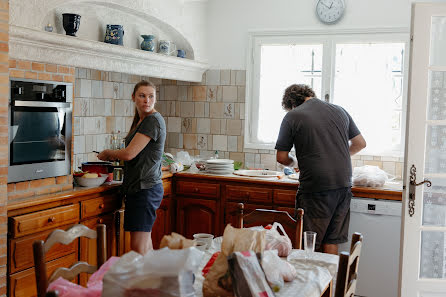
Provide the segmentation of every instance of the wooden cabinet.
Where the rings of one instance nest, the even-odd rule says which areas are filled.
[[[283,205],[294,205],[297,191],[297,190],[298,189],[294,190],[274,189],[273,196],[273,202],[274,204]]]
[[[120,208],[121,206],[121,202],[119,198],[114,195],[107,195],[107,196],[86,200],[81,202],[81,218],[83,219],[97,216],[101,214],[108,213]]]
[[[226,185],[226,196],[227,200],[245,203],[245,202],[269,204],[272,203],[272,189],[260,187],[244,186],[236,185]]]
[[[176,186],[176,194],[178,195],[193,196],[206,198],[213,199],[217,199],[220,195],[220,185],[213,183],[194,182],[188,181],[177,181]]]
[[[218,235],[219,233],[220,221],[217,201],[202,199],[177,197],[177,228],[178,232],[187,238],[192,239],[194,233],[209,233]]]
[[[113,213],[112,213],[84,221],[80,223],[95,231],[98,224],[105,224],[106,226],[107,257],[116,256],[116,241],[115,234],[114,217]],[[92,265],[97,265],[97,239],[80,238],[80,250],[79,257],[80,261],[84,261]],[[80,279],[79,280],[81,285],[85,286],[90,276],[84,273],[80,275]]]
[[[37,296],[37,292],[36,288],[34,268],[31,268],[8,276],[8,282],[9,286],[8,295],[12,297],[33,297]],[[77,253],[73,253],[68,255],[49,262],[47,264],[47,268],[48,276],[52,274],[57,268],[62,267],[69,267],[77,261]]]
[[[160,243],[163,236],[171,233],[172,228],[171,223],[173,213],[172,210],[172,198],[164,198],[159,208],[156,212],[157,217],[156,218],[154,225],[152,229],[152,241],[154,249],[158,249]]]

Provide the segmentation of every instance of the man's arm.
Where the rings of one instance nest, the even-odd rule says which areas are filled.
[[[298,167],[297,160],[294,156],[289,155],[289,152],[285,151],[280,151],[278,150],[276,154],[276,158],[277,162],[283,165],[290,167],[296,168]]]
[[[357,153],[366,147],[366,142],[362,135],[360,134],[359,134],[351,139],[350,140],[350,144],[349,151],[351,156]]]

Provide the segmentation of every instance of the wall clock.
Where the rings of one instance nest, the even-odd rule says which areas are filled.
[[[333,24],[340,20],[344,13],[345,9],[345,4],[344,0],[319,0],[316,6],[316,14],[320,21],[326,24]]]

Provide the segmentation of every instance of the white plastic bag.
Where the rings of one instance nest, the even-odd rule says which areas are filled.
[[[281,224],[277,222],[274,222],[271,229],[266,231],[266,244],[265,249],[268,250],[277,249],[279,257],[285,257],[289,255],[292,249],[292,244],[290,239]],[[283,235],[278,232],[279,228]]]
[[[261,264],[266,276],[267,280],[274,292],[278,291],[284,286],[284,281],[289,282],[295,279],[297,275],[295,268],[291,264],[286,261],[281,259],[278,255],[277,250],[265,250],[262,256]]]
[[[135,253],[123,255],[119,261],[115,263],[105,275],[103,281],[103,286],[102,297],[152,296],[195,296],[195,292],[193,286],[193,273],[197,271],[198,267],[203,256],[203,252],[193,247],[185,249],[177,250],[171,250],[167,248],[156,250],[151,250],[143,257]]]
[[[354,168],[352,177],[354,186],[373,187],[382,187],[385,183],[385,182],[390,180],[394,178],[394,177],[384,171],[377,166],[367,165],[363,166]]]

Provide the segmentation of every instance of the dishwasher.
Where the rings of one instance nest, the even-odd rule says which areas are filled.
[[[351,203],[350,214],[349,237],[349,243],[339,244],[339,251],[350,251],[351,236],[355,232],[360,232],[363,236],[363,244],[359,262],[357,286],[355,296],[374,297],[398,297],[399,262],[401,222],[401,210],[402,206],[400,201],[386,200],[378,200],[370,198],[365,198],[353,197]]]

